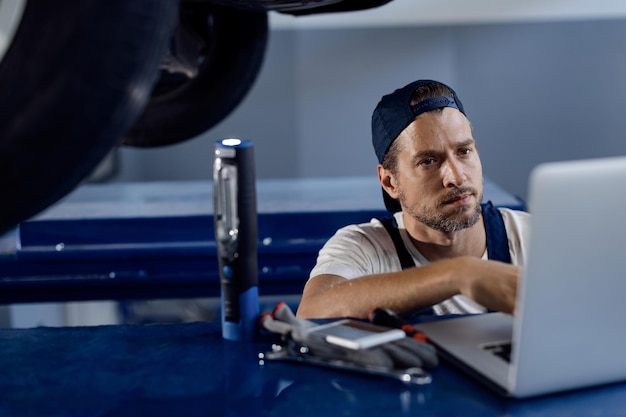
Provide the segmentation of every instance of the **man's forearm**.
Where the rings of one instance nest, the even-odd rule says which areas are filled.
[[[458,294],[463,294],[489,309],[512,313],[515,307],[518,280],[521,272],[519,266],[472,257],[465,256],[435,262],[426,266],[411,268],[395,273],[373,275],[349,280],[333,275],[322,275],[311,279],[306,285],[298,312],[298,316],[313,318],[336,317],[349,317],[366,318],[374,308],[389,308],[401,314],[410,313],[426,307],[432,306]]]
[[[315,277],[307,284],[298,311],[298,316],[311,318],[344,317],[365,318],[375,308],[389,308],[401,314],[407,313],[434,305],[459,293],[458,281],[465,264],[463,257],[436,262],[426,266],[407,269],[399,272],[373,275],[349,280],[334,276],[323,276]],[[317,286],[314,281],[319,279]]]

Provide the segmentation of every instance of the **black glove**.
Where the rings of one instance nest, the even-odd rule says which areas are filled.
[[[324,334],[309,330],[319,324],[311,321],[297,318],[285,303],[279,303],[272,314],[266,313],[261,316],[261,326],[269,331],[280,335],[283,352],[281,352],[282,359],[297,359],[304,361],[366,371],[391,372],[395,375],[410,368],[414,371],[418,368],[430,370],[437,366],[438,360],[434,347],[426,342],[407,337],[368,348],[355,350],[333,344],[327,342]]]

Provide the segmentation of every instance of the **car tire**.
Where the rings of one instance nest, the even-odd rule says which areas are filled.
[[[30,0],[26,4],[13,38],[0,63],[0,234],[43,210],[74,189],[86,177],[120,140],[143,109],[148,99],[173,30],[178,12],[178,2],[169,0],[113,0],[101,1],[79,0]]]
[[[174,144],[190,139],[210,129],[221,121],[237,107],[252,87],[261,68],[268,40],[268,22],[267,13],[262,11],[245,11],[198,2],[183,2],[177,29],[178,39],[194,38],[200,42],[198,52],[179,66],[180,71],[162,70],[149,102],[143,112],[123,140],[123,145],[139,147],[151,147]],[[197,62],[196,69],[188,62]]]

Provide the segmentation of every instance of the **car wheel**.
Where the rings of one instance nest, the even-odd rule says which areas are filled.
[[[181,3],[178,25],[171,43],[170,52],[163,63],[160,75],[148,104],[124,139],[123,144],[138,147],[150,147],[173,144],[192,138],[208,130],[226,117],[244,98],[252,86],[260,70],[265,53],[268,35],[267,13],[262,11],[242,11],[227,7],[214,6],[208,3],[191,1]]]
[[[79,0],[28,0],[19,11],[2,9],[8,1],[0,1],[0,33],[9,28],[13,34],[0,56],[0,233],[35,215],[68,193],[84,179],[119,141],[132,124],[147,102],[170,38],[178,11],[178,3],[170,0],[113,0],[101,1]]]

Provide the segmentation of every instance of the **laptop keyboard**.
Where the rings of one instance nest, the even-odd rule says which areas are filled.
[[[507,342],[498,342],[486,344],[481,347],[488,351],[501,358],[507,362],[510,362],[511,350],[511,341]]]

